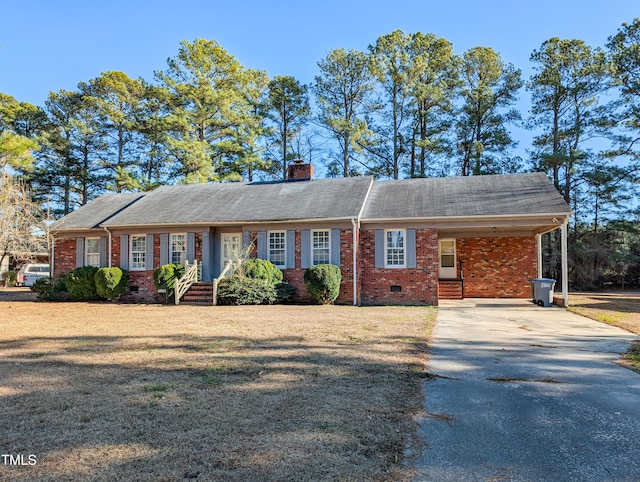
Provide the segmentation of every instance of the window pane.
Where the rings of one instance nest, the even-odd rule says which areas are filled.
[[[405,230],[388,230],[386,233],[386,262],[387,266],[405,266],[405,249],[404,244]]]
[[[324,230],[322,231],[312,231],[312,264],[316,265],[319,264],[330,264],[330,230]]]
[[[285,249],[285,232],[269,232],[269,260],[278,267],[285,266],[286,262]]]
[[[444,268],[450,268],[455,267],[455,255],[443,254],[441,256],[441,266]]]
[[[100,238],[86,238],[85,257],[86,257],[85,264],[88,266],[100,267]]]
[[[142,235],[143,236],[131,236],[131,268],[136,269],[144,269],[145,267],[146,236]]]
[[[451,255],[455,254],[455,242],[453,241],[441,241],[440,244],[441,254],[445,255],[443,254]]]
[[[186,234],[171,234],[171,263],[184,265],[186,258]]]

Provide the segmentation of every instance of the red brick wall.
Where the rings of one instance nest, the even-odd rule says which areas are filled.
[[[120,253],[121,249],[120,242],[120,235],[112,235],[112,257],[111,255],[112,262],[112,266],[120,267]],[[125,249],[129,249],[126,246]]]
[[[153,282],[153,271],[160,266],[160,234],[146,234],[154,237],[154,249],[153,253],[154,265],[154,270],[133,271],[129,270],[130,279],[129,287],[133,286],[138,288],[137,292],[128,290],[122,298],[123,301],[134,302],[157,302],[161,300],[156,293],[155,286]],[[70,238],[68,239],[60,239],[56,241],[55,262],[54,268],[56,276],[67,273],[76,268],[76,238]],[[120,235],[112,235],[112,257],[111,255],[112,266],[116,267],[120,267],[120,256],[121,248]],[[200,262],[202,258],[202,232],[195,232],[195,256]],[[128,250],[128,247],[123,248]]]
[[[292,284],[296,289],[296,296],[293,301],[300,302],[312,302],[311,298],[308,294],[305,287],[303,278],[305,270],[301,268],[301,230],[295,230],[295,268],[283,269],[283,279],[284,281]],[[253,240],[254,233],[251,234]]]
[[[342,280],[340,288],[340,294],[336,300],[336,304],[353,304],[353,258],[352,243],[353,229],[341,229],[340,240],[340,264],[342,276]],[[313,301],[306,291],[303,278],[306,270],[301,268],[301,230],[295,230],[295,269],[282,269],[284,281],[288,282],[295,286],[297,291],[295,301],[300,302],[311,302]],[[252,232],[251,234],[252,240],[257,233]]]
[[[530,279],[537,276],[537,261],[535,237],[471,238],[457,238],[457,259],[463,262],[465,297],[501,297],[530,298]],[[365,229],[358,233],[358,299],[361,304],[426,304],[437,305],[438,255],[438,240],[437,229],[416,229],[416,255],[417,267],[413,269],[393,269],[375,268],[375,231]],[[342,229],[340,239],[342,280],[340,293],[337,303],[349,304],[353,302],[353,272],[352,229]],[[140,302],[150,302],[159,301],[153,283],[153,270],[147,271],[130,271],[130,286],[138,286],[138,292],[129,292],[123,297],[123,301]],[[301,268],[301,230],[295,230],[295,256],[296,268],[283,270],[284,279],[297,287],[297,302],[311,301],[305,289],[303,278],[305,270]],[[75,269],[76,238],[57,239],[55,249],[55,277]],[[120,235],[112,235],[112,266],[120,266]],[[154,234],[154,269],[160,265],[159,234]],[[202,233],[196,233],[196,258],[202,260]],[[393,285],[402,287],[400,292],[390,292]],[[252,240],[257,233],[251,232]]]
[[[55,240],[54,265],[54,273],[51,275],[56,278],[71,271],[76,268],[76,238],[61,238]]]
[[[517,298],[527,298],[531,296],[531,289],[529,280],[537,276],[537,254],[535,237],[525,237],[467,238],[457,239],[456,245],[458,260],[463,262],[464,292],[464,297]]]
[[[154,261],[153,266],[153,270],[133,271],[129,271],[130,278],[129,287],[133,286],[137,286],[138,290],[137,292],[128,291],[123,297],[123,301],[139,302],[160,302],[165,301],[163,297],[157,294],[153,278],[154,269],[160,268],[160,234],[146,234],[154,237],[154,248],[153,255]],[[202,232],[195,232],[195,258],[201,263],[202,257]],[[114,247],[112,259],[114,266],[119,266],[120,260],[120,236],[113,236],[114,244],[117,238],[117,249]],[[117,250],[117,258],[114,256]]]
[[[437,229],[433,228],[416,229],[416,268],[394,268],[388,269],[375,267],[375,230],[361,230],[360,252],[361,303],[367,305],[373,304],[388,305],[438,305],[437,293],[438,271],[438,238]],[[401,292],[391,292],[391,286],[401,286]]]

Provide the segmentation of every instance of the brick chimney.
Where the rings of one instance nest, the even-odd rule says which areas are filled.
[[[292,162],[288,167],[287,176],[289,181],[300,180],[309,180],[313,178],[314,174],[314,169],[312,164],[308,163],[304,163],[302,159],[297,159]]]

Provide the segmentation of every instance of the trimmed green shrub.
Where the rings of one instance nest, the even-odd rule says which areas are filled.
[[[2,274],[2,278],[5,282],[5,286],[7,287],[11,287],[16,286],[17,282],[17,273],[14,271],[7,271],[3,273]]]
[[[221,280],[218,285],[217,298],[218,305],[247,305],[270,304],[275,303],[277,297],[274,285],[269,283],[265,280],[238,276],[230,276]]]
[[[64,283],[71,299],[77,301],[88,301],[97,300],[100,298],[97,292],[95,278],[98,268],[90,266],[86,266],[82,267],[79,267],[70,272],[66,275]]]
[[[98,269],[95,275],[95,281],[97,293],[99,296],[108,300],[118,300],[126,290],[129,280],[129,276],[128,272],[118,267],[106,268],[107,267]]]
[[[251,258],[244,261],[243,268],[245,276],[251,278],[264,280],[271,284],[276,284],[282,282],[283,278],[283,272],[272,263],[270,261],[256,258]]]
[[[333,303],[339,294],[341,279],[341,272],[339,267],[335,265],[325,264],[321,265],[316,265],[312,266],[306,270],[303,278],[305,285],[307,291],[311,297],[320,303],[326,304]]]
[[[174,299],[174,289],[176,280],[180,279],[185,273],[184,265],[179,264],[164,264],[154,271],[153,279],[156,290],[163,289],[167,289],[166,295],[167,299]]]
[[[64,276],[55,279],[51,278],[43,278],[36,280],[34,284],[30,288],[32,292],[36,293],[37,299],[43,301],[58,301],[66,298],[67,294]]]
[[[287,303],[292,301],[295,296],[297,291],[295,286],[287,282],[283,282],[275,284],[276,296],[276,303]]]

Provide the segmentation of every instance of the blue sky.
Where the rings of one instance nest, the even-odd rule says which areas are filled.
[[[81,0],[0,0],[0,91],[22,101],[43,105],[49,91],[74,90],[78,83],[99,76],[102,71],[117,70],[152,81],[154,71],[165,69],[167,58],[176,56],[181,40],[214,39],[247,67],[266,70],[270,76],[291,75],[304,83],[311,83],[317,72],[317,62],[334,48],[365,49],[381,35],[400,29],[409,34],[418,31],[435,34],[452,42],[457,54],[477,45],[492,47],[529,77],[531,71],[528,59],[532,51],[552,36],[581,39],[594,46],[603,46],[622,24],[640,16],[638,0],[509,0],[485,0],[443,1],[421,0],[369,1],[329,0],[312,2],[275,0],[267,1],[248,0],[235,2],[192,0],[185,2],[122,0],[99,1]],[[514,136],[520,140],[519,154],[524,157],[532,133],[514,127]],[[528,107],[528,95],[522,90],[519,107],[525,117]]]
[[[120,0],[100,1],[51,0],[23,1],[2,0],[0,4],[3,20],[0,24],[0,92],[14,96],[19,100],[41,105],[50,91],[73,89],[81,81],[87,81],[109,70],[120,70],[131,76],[152,80],[153,71],[165,69],[167,58],[175,55],[182,40],[192,40],[198,37],[216,40],[247,67],[264,69],[271,75],[291,75],[308,84],[318,72],[316,64],[329,50],[340,47],[365,50],[379,36],[395,30],[431,32],[452,42],[458,54],[476,45],[492,47],[529,76],[528,59],[532,51],[549,37],[580,38],[592,45],[604,45],[608,36],[613,35],[622,23],[640,15],[640,5],[634,0],[531,1],[513,0],[436,1],[424,0],[369,1],[329,0],[312,2],[288,1],[246,1],[231,2],[191,0],[186,2]]]

